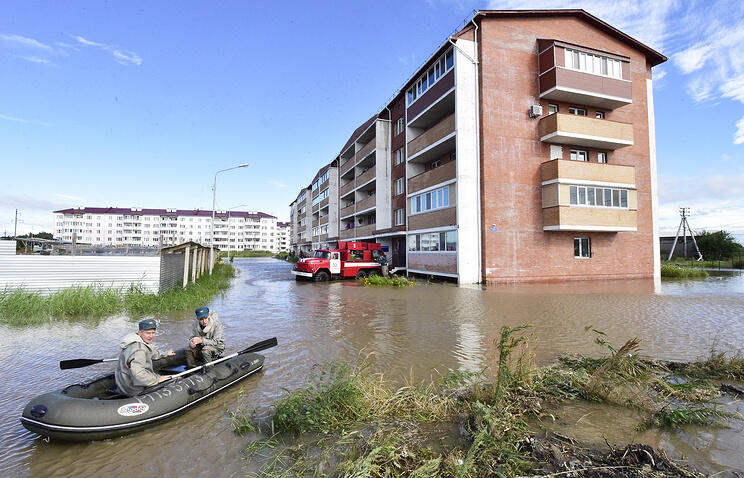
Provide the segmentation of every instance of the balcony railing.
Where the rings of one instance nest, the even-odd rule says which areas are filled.
[[[408,193],[411,194],[424,189],[449,180],[456,177],[456,161],[450,161],[439,167],[425,172],[413,177],[408,180]]]
[[[544,99],[582,105],[587,105],[610,110],[624,106],[632,103],[632,90],[630,81],[596,75],[589,73],[558,67],[545,73],[539,77],[540,89],[540,97]]]
[[[352,205],[342,208],[339,213],[341,218],[346,217],[353,214],[355,211],[355,206],[353,203]]]
[[[423,133],[412,140],[408,144],[408,157],[412,158],[426,148],[452,133],[455,131],[455,118],[454,113],[443,119]]]
[[[556,113],[542,118],[539,122],[538,127],[541,141],[549,143],[570,145],[590,148],[612,150],[633,145],[633,124],[624,123],[569,114]]]
[[[356,181],[357,186],[363,185],[376,177],[376,167],[373,166],[366,171],[361,174],[357,176]]]
[[[342,176],[350,169],[355,165],[356,161],[355,157],[351,157],[350,159],[345,162],[341,163],[340,170],[339,174]]]
[[[346,184],[340,187],[339,192],[339,196],[342,197],[353,190],[355,187],[355,181],[351,180],[353,181],[350,181]]]
[[[373,150],[374,150],[376,145],[376,141],[373,137],[373,139],[358,151],[355,155],[355,161],[358,161],[357,162],[366,156]]]
[[[356,211],[364,211],[371,208],[376,206],[376,194],[359,201],[357,201],[356,206]]]

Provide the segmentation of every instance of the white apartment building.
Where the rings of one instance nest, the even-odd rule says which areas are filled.
[[[290,248],[291,228],[290,222],[277,222],[277,243],[279,252],[288,252]]]
[[[95,245],[120,246],[159,246],[174,245],[190,241],[209,246],[212,236],[212,210],[118,208],[76,207],[54,211],[54,237],[66,241],[72,241],[74,235],[77,242]],[[288,249],[288,240],[282,238],[287,235],[277,224],[276,217],[257,211],[216,211],[214,227],[214,245],[223,251],[262,250],[277,252]]]

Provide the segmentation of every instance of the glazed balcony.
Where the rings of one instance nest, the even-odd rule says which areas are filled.
[[[637,210],[614,208],[599,208],[567,206],[555,206],[543,209],[543,229],[547,231],[603,231],[612,232],[637,231]]]
[[[451,139],[453,151],[454,147],[455,117],[454,113],[452,113],[412,140],[408,144],[407,152],[409,160],[415,160],[420,163],[423,158],[417,157],[425,155],[427,157],[442,153],[438,151],[450,141],[447,140]],[[435,154],[425,154],[430,152]]]
[[[624,123],[569,114],[556,113],[542,118],[538,125],[540,140],[549,143],[597,149],[613,150],[633,145],[633,124]]]
[[[541,179],[543,183],[570,180],[595,183],[610,183],[635,188],[635,167],[628,166],[568,160],[555,159],[541,164]]]
[[[439,167],[414,176],[408,180],[408,193],[412,194],[416,192],[452,179],[456,178],[456,161],[450,161]]]
[[[559,67],[546,72],[539,77],[540,93],[540,98],[566,103],[591,106],[602,109],[612,110],[632,103],[631,81],[607,77]]]

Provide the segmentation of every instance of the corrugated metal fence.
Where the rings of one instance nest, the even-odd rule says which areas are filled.
[[[16,255],[16,240],[0,240],[0,255]]]
[[[40,292],[45,294],[72,287],[94,285],[109,288],[127,289],[132,285],[138,286],[143,292],[152,293],[163,292],[173,287],[185,285],[184,281],[192,281],[207,270],[207,254],[202,246],[186,244],[165,250],[160,255],[152,256],[73,256],[15,255],[15,241],[0,241],[12,244],[12,254],[0,253],[0,289],[21,289]],[[188,268],[185,275],[185,247],[190,251]],[[1,252],[8,248],[3,243]]]
[[[0,259],[0,289],[23,289],[48,293],[75,286],[99,285],[103,287],[120,288],[129,288],[131,284],[139,285],[145,292],[158,293],[160,283],[160,256],[145,257],[117,256],[78,256],[2,255]]]

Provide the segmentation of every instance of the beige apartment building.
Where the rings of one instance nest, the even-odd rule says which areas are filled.
[[[357,128],[339,151],[298,194],[291,207],[291,248],[296,252],[334,246],[344,239],[381,242],[392,264],[411,273],[448,277],[462,283],[647,278],[658,276],[659,265],[652,67],[667,60],[664,56],[583,10],[542,10],[504,11],[480,10],[409,78],[404,86],[383,109]]]

